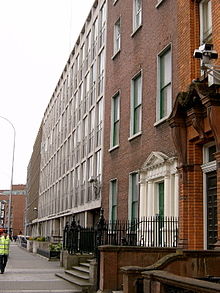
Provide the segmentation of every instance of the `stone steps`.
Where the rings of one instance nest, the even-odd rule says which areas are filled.
[[[71,270],[66,270],[62,273],[56,273],[56,277],[57,276],[73,284],[79,288],[80,290],[81,288],[81,292],[91,292],[92,285],[89,281],[90,276],[89,275],[89,269],[90,265],[88,261],[88,263],[83,262],[85,263],[81,263],[77,266],[73,266]]]

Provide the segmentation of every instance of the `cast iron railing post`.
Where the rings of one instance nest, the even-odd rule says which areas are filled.
[[[70,227],[69,226],[69,222],[66,222],[66,224],[63,231],[63,249],[67,249],[68,251],[68,239],[69,239],[68,235]]]
[[[99,246],[103,244],[103,234],[105,227],[106,223],[104,217],[104,209],[101,208],[100,212],[100,216],[98,222],[97,221],[96,232],[96,239],[95,250],[95,254],[97,261],[97,288],[95,289],[99,290],[100,271],[100,253],[98,249]]]
[[[75,215],[73,215],[73,219],[71,223],[70,231],[69,235],[70,241],[70,248],[68,252],[71,254],[72,254],[78,251],[78,227],[75,219]]]

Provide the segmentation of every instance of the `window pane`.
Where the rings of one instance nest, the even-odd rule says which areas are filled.
[[[134,133],[136,133],[140,131],[141,129],[141,113],[140,113],[141,111],[141,107],[139,107],[135,109],[134,114]]]
[[[118,122],[114,124],[113,135],[113,139],[112,146],[115,146],[119,144],[119,122]]]
[[[116,53],[120,48],[120,19],[115,23],[114,38],[114,53]]]
[[[134,7],[134,29],[138,28],[141,24],[142,18],[141,11],[142,13],[142,0],[135,0]]]
[[[113,97],[112,102],[112,129],[111,134],[112,132],[111,146],[114,146],[118,144],[119,142],[119,122],[120,116],[119,118],[120,113],[119,106],[119,95]]]
[[[135,107],[140,104],[141,104],[141,78],[140,76],[134,80],[134,107]]]
[[[133,135],[141,130],[141,104],[142,100],[141,75],[138,76],[138,77],[133,80],[133,85],[132,83],[133,88],[132,93],[133,94],[132,99],[132,114],[131,112],[132,125],[131,134]]]
[[[208,148],[208,161],[210,162],[215,160],[216,146],[215,145]]]
[[[169,101],[171,98],[171,86],[169,83],[169,85],[161,90],[161,94],[160,109],[160,118],[162,118],[168,115],[168,109]]]
[[[113,180],[110,182],[111,186],[110,184],[111,189],[110,189],[111,191],[110,198],[111,196],[110,200],[111,204],[110,209],[111,213],[110,216],[112,221],[116,221],[117,219],[117,180]]]
[[[132,174],[131,175],[131,220],[138,218],[138,209],[139,191],[138,178],[138,174],[136,173]]]
[[[169,83],[170,81],[171,83],[171,54],[170,50],[162,56],[161,57],[161,61],[160,65],[161,71],[161,87],[163,87]]]
[[[161,119],[169,114],[169,113],[171,109],[171,93],[172,95],[171,80],[172,71],[171,64],[171,50],[167,50],[164,54],[160,56],[159,62],[160,62],[159,66],[160,74],[160,85],[159,112],[159,118]]]

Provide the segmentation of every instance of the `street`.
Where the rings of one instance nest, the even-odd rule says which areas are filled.
[[[58,272],[63,272],[64,270],[60,265],[59,261],[49,261],[45,258],[28,252],[24,249],[19,247],[16,243],[12,242],[10,246],[10,253],[7,265],[4,274],[0,274],[0,292],[9,293],[45,293],[49,292],[60,293],[75,293],[82,291],[70,283],[54,275]]]

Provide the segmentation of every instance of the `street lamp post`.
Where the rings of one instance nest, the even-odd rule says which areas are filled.
[[[11,121],[6,118],[2,116],[0,116],[0,118],[4,119],[6,121],[12,126],[13,130],[13,144],[12,159],[11,174],[10,191],[8,205],[8,233],[10,233],[11,219],[11,210],[12,198],[13,182],[14,163],[15,144],[15,139],[16,133],[15,128]]]

